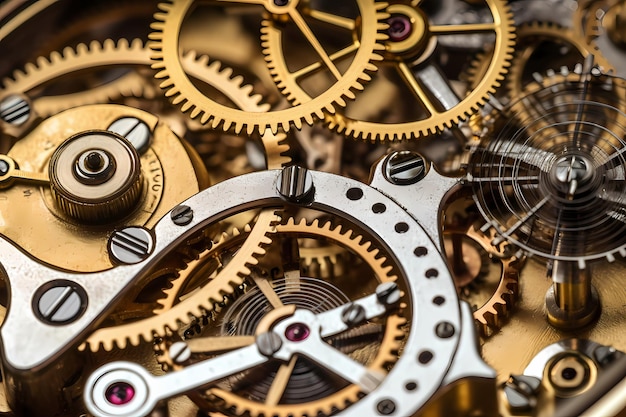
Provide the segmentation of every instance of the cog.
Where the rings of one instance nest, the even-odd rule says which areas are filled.
[[[386,44],[385,58],[377,77],[387,76],[397,80],[394,85],[408,94],[407,98],[414,101],[416,105],[405,105],[396,112],[390,122],[370,121],[372,116],[349,117],[350,106],[345,112],[327,116],[331,128],[351,137],[375,141],[416,139],[440,132],[468,118],[482,107],[502,81],[512,58],[515,35],[512,15],[505,1],[497,0],[483,0],[493,21],[489,23],[454,25],[436,25],[429,22],[427,14],[418,6],[413,6],[407,1],[392,4],[385,9],[390,15],[390,39]],[[435,59],[439,55],[437,37],[456,36],[461,32],[479,34],[496,38],[493,51],[488,55],[486,69],[482,78],[468,91],[460,97],[452,79],[447,76]],[[268,60],[280,70],[281,82],[286,84],[293,100],[304,99],[295,87],[294,77],[285,77],[284,65],[278,66],[277,57],[281,57],[279,36],[274,34],[267,39]],[[383,73],[383,68],[389,69],[389,74]],[[395,122],[399,118],[407,118],[402,122]],[[390,111],[385,108],[382,113]]]
[[[493,228],[498,235],[491,243],[507,241],[526,252],[548,260],[559,260],[577,263],[583,269],[586,262],[596,259],[615,260],[616,256],[626,256],[626,245],[623,216],[624,208],[624,160],[621,152],[624,147],[624,119],[623,115],[625,80],[604,75],[595,70],[585,74],[580,68],[573,72],[553,75],[527,86],[524,97],[504,109],[498,123],[497,137],[484,139],[471,155],[466,182],[472,186],[475,202],[486,222],[482,229]]]
[[[522,96],[525,82],[524,76],[533,58],[533,53],[545,43],[567,47],[577,52],[579,56],[575,62],[581,62],[589,55],[594,54],[594,63],[600,67],[603,72],[608,73],[613,72],[614,68],[604,57],[593,41],[577,35],[574,29],[561,27],[547,22],[531,22],[518,27],[517,47],[515,56],[509,72],[507,86],[512,100]],[[554,66],[554,55],[550,59]],[[562,67],[558,63],[556,67]],[[569,61],[565,65],[570,65]]]
[[[322,375],[310,361],[294,360],[292,364],[282,366],[290,369],[291,373],[283,389],[282,401],[276,403],[267,397],[269,388],[278,375],[265,368],[259,373],[252,370],[248,375],[239,377],[211,389],[205,393],[191,396],[203,409],[212,410],[216,408],[229,414],[258,416],[263,415],[288,416],[327,415],[359,400],[359,388],[353,385],[333,387],[329,380],[323,381],[319,379]],[[395,362],[404,336],[403,326],[406,320],[396,314],[387,318],[385,324],[365,324],[340,337],[333,338],[330,343],[337,348],[344,350],[360,361],[365,362],[370,369],[386,372],[386,367]],[[329,222],[322,224],[317,219],[309,223],[304,219],[297,221],[290,217],[286,222],[276,226],[275,240],[287,235],[328,239],[339,244],[366,262],[378,282],[393,281],[397,278],[392,273],[392,267],[386,265],[387,261],[372,244],[348,228],[333,225]],[[210,335],[217,331],[225,340],[230,336],[244,336],[253,332],[260,314],[270,306],[259,289],[252,284],[240,297],[224,307],[222,311],[213,316],[205,328]],[[299,278],[297,290],[284,279],[275,279],[273,285],[275,293],[288,306],[293,305],[318,311],[335,307],[333,299],[340,305],[350,301],[337,287],[338,279],[325,280],[307,277]],[[160,339],[157,347],[158,359],[167,369],[174,370],[180,369],[185,366],[169,355],[172,339]],[[192,357],[202,357],[203,351],[195,352],[192,348]],[[245,383],[246,377],[256,380],[251,386]],[[307,393],[298,388],[303,384],[308,384]],[[196,334],[192,332],[187,340],[193,339]],[[218,320],[221,316],[221,331]],[[323,304],[317,297],[324,298]],[[253,269],[252,274],[259,273]]]
[[[235,257],[211,280],[180,303],[167,310],[162,311],[158,314],[145,319],[117,326],[97,329],[81,346],[81,350],[90,349],[93,353],[102,349],[109,351],[115,348],[123,349],[130,345],[135,347],[142,342],[151,342],[154,337],[164,337],[172,329],[176,329],[183,323],[188,323],[195,318],[202,317],[214,308],[215,304],[223,301],[224,295],[232,293],[234,289],[243,283],[244,277],[250,273],[249,267],[258,263],[257,258],[265,253],[264,247],[271,243],[271,235],[274,231],[274,224],[279,220],[274,210],[265,210],[260,213],[254,226]]]
[[[268,128],[275,133],[281,128],[287,132],[292,124],[297,128],[301,127],[303,121],[309,124],[313,124],[313,116],[324,118],[324,111],[334,113],[337,107],[345,107],[345,99],[354,99],[354,92],[363,88],[362,84],[371,78],[367,73],[377,70],[373,63],[383,58],[377,53],[384,48],[379,42],[384,39],[384,35],[378,31],[384,27],[380,22],[386,15],[379,11],[385,7],[383,3],[372,4],[364,0],[357,0],[360,24],[363,29],[356,44],[352,43],[348,50],[355,53],[353,60],[343,74],[335,72],[336,68],[308,27],[305,19],[327,16],[329,21],[345,23],[349,19],[306,8],[300,9],[297,1],[288,2],[283,6],[274,6],[269,1],[266,5],[274,14],[293,22],[299,27],[304,28],[303,32],[334,74],[337,80],[326,90],[315,97],[308,97],[290,108],[263,113],[237,109],[223,105],[207,97],[193,85],[179,59],[179,36],[185,17],[193,4],[193,0],[172,0],[167,3],[160,3],[158,8],[162,11],[155,14],[155,21],[151,26],[154,31],[150,34],[153,64],[153,69],[159,70],[155,77],[163,80],[160,87],[166,90],[166,96],[172,98],[174,104],[181,104],[181,110],[188,113],[192,119],[199,118],[202,124],[210,123],[213,128],[221,127],[225,132],[232,128],[238,133],[245,129],[249,135],[254,131],[264,132]]]

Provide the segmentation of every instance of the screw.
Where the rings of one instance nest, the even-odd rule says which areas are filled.
[[[376,294],[378,301],[382,304],[386,306],[390,306],[395,304],[399,302],[401,296],[401,292],[398,286],[395,282],[384,282],[386,283],[379,284],[376,289]]]
[[[189,360],[191,356],[191,350],[187,344],[183,341],[179,341],[171,345],[169,349],[169,354],[170,358],[174,361],[174,363],[180,364],[185,362]]]
[[[142,154],[147,150],[150,144],[151,134],[150,129],[146,123],[135,117],[126,117],[119,119],[112,123],[107,130],[118,134],[127,139],[138,152]]]
[[[617,355],[617,351],[614,347],[608,346],[600,346],[595,349],[593,353],[594,357],[599,364],[605,366],[611,362],[615,359]]]
[[[455,328],[453,324],[449,322],[445,321],[441,321],[443,322],[438,323],[436,327],[436,335],[441,338],[448,338],[452,337],[455,333]]]
[[[170,214],[171,219],[176,225],[181,226],[185,226],[189,224],[193,219],[194,213],[190,206],[183,205],[179,205],[172,210]]]
[[[154,241],[150,232],[143,228],[139,227],[129,227],[115,231],[109,240],[109,252],[111,257],[115,262],[125,264],[132,264],[140,262],[147,258],[153,249],[154,245]]]
[[[294,202],[304,202],[308,197],[312,196],[314,188],[311,174],[306,168],[298,166],[292,166],[284,168],[279,176],[277,187],[280,194],[289,201]]]
[[[358,304],[351,303],[343,309],[341,317],[344,323],[350,326],[356,325],[362,323],[366,318],[366,313],[364,307]]]
[[[382,415],[390,415],[394,413],[396,409],[396,405],[392,400],[388,399],[385,399],[378,402],[377,407],[377,411]]]
[[[511,375],[509,379],[504,386],[504,391],[510,407],[515,411],[520,411],[529,410],[535,407],[537,403],[536,393],[538,392],[541,384],[541,380],[532,376],[520,375]]]
[[[271,332],[266,332],[260,334],[256,336],[256,344],[258,348],[260,353],[266,356],[270,357],[280,349],[282,345],[282,341],[279,335],[275,333]]]
[[[39,290],[34,298],[35,310],[41,320],[50,324],[68,324],[77,320],[85,310],[87,305],[87,294],[78,284],[68,281],[59,281],[51,285],[47,284]]]
[[[426,173],[426,163],[423,157],[417,153],[412,151],[396,151],[387,157],[384,163],[384,173],[387,180],[393,184],[400,185],[408,185],[416,183],[425,177]]]
[[[4,121],[13,125],[20,126],[28,120],[30,116],[30,106],[26,100],[20,96],[16,95],[10,95],[2,100],[0,103],[0,118]]]

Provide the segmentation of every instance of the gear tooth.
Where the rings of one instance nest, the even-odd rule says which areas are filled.
[[[179,91],[174,87],[171,88],[165,92],[165,96],[169,98],[171,97],[172,99],[172,103],[173,105],[177,105],[185,101],[185,98],[179,94]]]
[[[187,101],[182,104],[181,109],[182,112],[185,113],[190,110],[193,106],[189,101]]]
[[[205,112],[203,112],[200,119],[201,124],[203,124],[203,125],[207,124],[210,119],[210,115],[209,115]]]

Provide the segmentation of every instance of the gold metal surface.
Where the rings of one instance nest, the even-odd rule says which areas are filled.
[[[134,116],[146,123],[150,128],[154,137],[151,148],[140,157],[144,181],[139,207],[123,220],[124,224],[151,227],[168,211],[179,202],[199,191],[199,187],[194,168],[184,147],[176,136],[154,116],[140,110],[118,105],[95,105],[68,110],[44,121],[25,138],[16,143],[8,154],[17,161],[23,169],[35,172],[47,172],[50,158],[61,143],[74,134],[95,129],[105,129],[116,120],[122,117]],[[82,272],[103,270],[112,267],[106,248],[109,235],[116,226],[112,225],[98,226],[80,225],[58,208],[49,188],[16,183],[12,188],[0,191],[0,231],[35,257],[46,263],[65,269]]]

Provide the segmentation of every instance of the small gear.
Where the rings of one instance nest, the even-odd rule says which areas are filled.
[[[416,105],[407,105],[402,99],[403,107],[395,111],[390,121],[371,121],[371,117],[349,116],[350,106],[346,111],[329,116],[327,120],[331,128],[354,138],[368,139],[372,141],[415,139],[438,133],[466,119],[479,110],[496,90],[503,80],[514,51],[515,29],[511,12],[505,1],[497,0],[483,0],[482,5],[488,8],[492,22],[485,23],[457,25],[431,24],[428,16],[421,8],[408,1],[396,2],[388,6],[386,10],[390,15],[388,32],[390,37],[386,44],[385,59],[376,77],[386,76],[396,81],[394,85],[406,95],[407,100],[413,100]],[[460,94],[435,58],[439,56],[437,38],[444,36],[456,36],[460,33],[472,33],[486,36],[486,42],[493,42],[489,36],[494,37],[494,49],[486,57],[486,70],[478,82],[464,94]],[[280,55],[278,34],[267,38],[268,59],[273,63]],[[283,76],[280,81],[286,84],[294,100],[304,99],[296,91],[294,77]],[[458,62],[458,58],[446,55],[452,61]],[[390,109],[385,108],[380,111],[386,115]],[[397,118],[408,121],[397,122]],[[354,105],[359,103],[358,97]]]
[[[345,99],[354,99],[354,91],[363,89],[362,84],[371,78],[367,73],[377,70],[373,62],[383,58],[377,53],[384,48],[379,42],[384,39],[384,35],[378,31],[384,27],[380,21],[387,15],[378,11],[385,7],[384,3],[371,3],[364,0],[356,0],[358,7],[360,25],[362,29],[357,41],[351,43],[350,51],[355,53],[353,60],[347,69],[342,73],[335,73],[336,67],[306,23],[306,19],[311,18],[328,17],[329,23],[336,22],[343,24],[349,20],[340,16],[334,16],[307,8],[300,8],[297,1],[281,4],[268,2],[264,5],[279,19],[283,18],[296,24],[337,79],[327,90],[313,98],[309,97],[289,108],[262,113],[237,109],[223,105],[205,96],[190,80],[179,58],[179,39],[180,31],[186,16],[193,4],[193,0],[172,0],[159,5],[160,12],[155,14],[155,21],[151,26],[154,31],[150,34],[153,62],[152,67],[158,71],[155,77],[162,80],[161,87],[166,90],[166,96],[172,98],[174,104],[181,104],[182,112],[189,112],[192,119],[199,118],[202,124],[210,123],[213,128],[223,127],[224,132],[232,128],[237,134],[245,128],[248,134],[256,130],[263,133],[268,128],[275,133],[281,128],[287,131],[292,123],[297,128],[301,128],[303,120],[309,124],[313,124],[313,116],[324,118],[324,111],[332,113],[339,107],[345,106]],[[285,89],[281,82],[278,88]],[[264,30],[263,39],[268,34]]]
[[[614,72],[614,68],[603,56],[598,48],[592,40],[588,40],[576,34],[575,30],[544,22],[532,22],[519,27],[517,33],[517,43],[518,47],[508,77],[508,95],[514,101],[523,95],[523,89],[527,81],[525,77],[528,72],[535,73],[531,68],[530,72],[528,67],[532,67],[533,55],[538,49],[543,47],[547,44],[566,49],[566,57],[571,56],[571,52],[575,52],[574,62],[580,62],[593,53],[595,65],[599,66],[604,73]],[[564,65],[569,66],[571,62],[559,63],[551,53],[550,62],[558,68]]]
[[[252,370],[249,375],[237,376],[231,381],[220,384],[205,393],[191,396],[204,410],[219,410],[227,414],[259,416],[287,416],[328,415],[358,400],[360,390],[355,386],[331,383],[332,378],[324,377],[310,361],[292,360],[290,364],[280,366],[290,370],[281,396],[272,395],[273,399],[268,398],[273,382],[279,376],[268,368],[259,373]],[[404,336],[403,326],[406,320],[397,314],[387,318],[384,324],[365,324],[330,341],[334,347],[346,352],[372,369],[386,372],[387,366],[395,362]],[[304,219],[300,221],[290,218],[287,222],[277,225],[275,239],[294,234],[300,237],[324,238],[334,241],[364,260],[372,271],[375,282],[392,281],[396,279],[384,256],[361,236],[342,226],[334,226],[329,222],[321,224],[317,219],[308,224]],[[206,324],[213,332],[217,331],[225,341],[231,336],[244,336],[256,328],[256,320],[269,305],[260,289],[251,283],[243,294],[229,303]],[[273,283],[274,291],[285,304],[322,311],[327,308],[335,307],[333,299],[340,305],[350,301],[337,286],[340,278],[327,280],[307,276],[300,277],[296,289],[284,279],[275,279]],[[156,349],[159,359],[166,369],[175,370],[185,366],[177,359],[171,357],[169,347],[174,339],[159,339]],[[208,352],[192,350],[192,356],[201,356]],[[186,333],[191,341],[197,336],[197,332]],[[308,386],[306,392],[301,390],[302,383]],[[246,378],[255,381],[250,384],[245,383]]]
[[[270,236],[274,231],[274,225],[278,218],[274,210],[265,210],[260,213],[254,226],[234,258],[211,280],[180,303],[167,310],[145,319],[117,326],[97,329],[81,346],[82,350],[89,349],[95,353],[102,349],[109,351],[115,347],[122,349],[130,345],[137,346],[143,341],[147,342],[152,341],[154,337],[165,336],[172,329],[176,329],[183,323],[187,323],[198,317],[202,317],[214,308],[215,304],[222,303],[225,294],[233,293],[235,288],[242,284],[244,277],[250,273],[249,265],[257,264],[257,257],[266,252],[263,248],[271,242]]]

